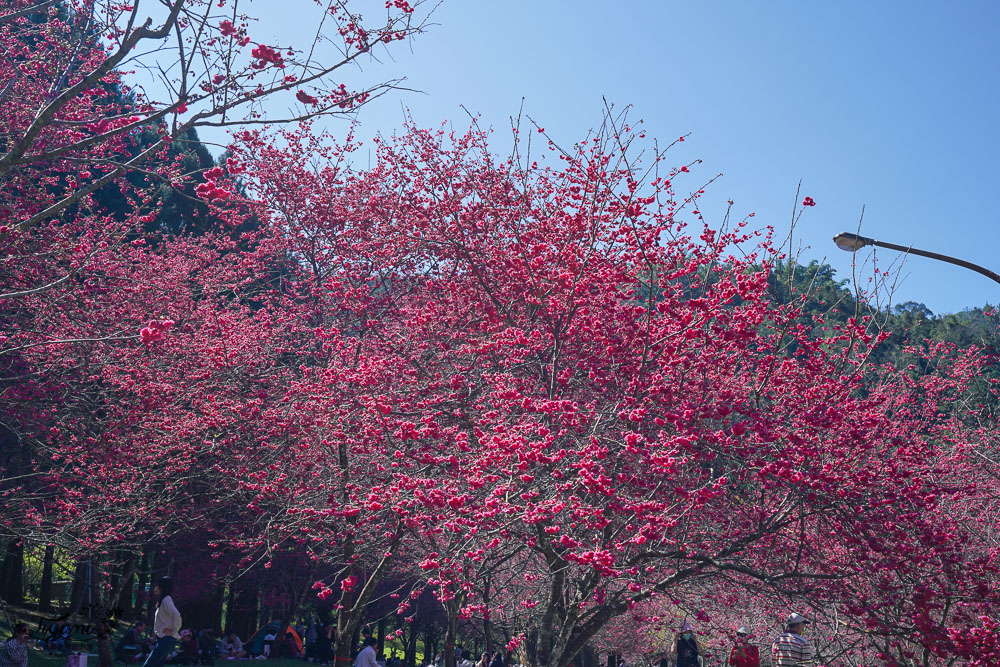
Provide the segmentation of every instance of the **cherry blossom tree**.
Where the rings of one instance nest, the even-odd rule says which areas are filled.
[[[150,366],[146,355],[186,309],[197,327],[199,308],[230,308],[226,300],[193,304],[220,286],[185,281],[207,261],[238,250],[239,229],[226,230],[197,247],[174,244],[147,230],[161,209],[163,189],[189,190],[206,201],[220,201],[238,186],[217,167],[197,175],[172,150],[192,140],[195,129],[237,127],[351,112],[399,82],[377,81],[351,90],[338,78],[345,68],[367,62],[423,31],[427,15],[417,2],[390,2],[360,9],[348,2],[300,2],[303,16],[313,10],[317,30],[301,43],[267,43],[259,23],[245,11],[247,3],[195,1],[118,3],[99,0],[13,1],[0,12],[0,127],[5,140],[0,147],[0,244],[6,249],[0,262],[0,369],[4,382],[4,444],[17,464],[5,471],[4,489],[34,507],[51,500],[56,488],[38,476],[51,468],[62,485],[78,479],[78,490],[56,500],[58,513],[31,514],[37,530],[50,530],[55,515],[64,528],[100,525],[113,504],[82,509],[75,500],[116,496],[93,471],[80,465],[81,450],[105,439],[120,448],[105,458],[88,456],[85,461],[131,460],[126,470],[147,466],[143,480],[164,469],[163,448],[146,450],[121,443],[150,434],[150,428],[123,435],[131,420],[116,421],[108,402],[120,391],[146,391],[141,371],[129,382],[120,382],[125,365]],[[135,506],[140,511],[103,523],[118,526],[118,532],[80,531],[98,544],[132,531],[139,540],[148,533],[135,525],[150,520],[146,506],[172,507],[179,499],[162,485]],[[170,385],[161,376],[145,400],[161,396],[160,410],[179,397],[163,390],[169,385],[183,393],[184,382]],[[211,276],[231,287],[242,278]],[[152,281],[158,271],[174,283]],[[190,285],[197,293],[175,288]]]
[[[5,478],[5,514],[19,517],[19,535],[59,541],[85,555],[135,551],[150,542],[194,545],[262,578],[287,566],[313,585],[280,596],[284,624],[309,590],[338,611],[337,659],[344,661],[374,599],[386,595],[405,619],[426,589],[445,606],[445,659],[450,667],[460,619],[502,625],[508,650],[521,649],[534,667],[561,667],[624,620],[664,628],[689,615],[718,633],[734,623],[733,609],[809,608],[826,635],[820,649],[829,658],[897,664],[958,658],[989,663],[996,646],[996,542],[980,518],[995,510],[991,431],[967,397],[991,360],[979,351],[936,346],[914,351],[933,374],[871,363],[886,335],[863,316],[829,327],[794,293],[780,302],[768,291],[772,270],[784,258],[767,231],[752,231],[749,218],[708,225],[698,207],[705,189],[688,164],[670,166],[670,145],[640,152],[645,136],[622,115],[608,115],[592,135],[568,150],[550,141],[542,128],[515,125],[511,156],[498,158],[481,127],[460,135],[408,127],[397,137],[376,139],[374,165],[358,169],[353,138],[337,141],[306,124],[276,132],[252,125],[349,110],[392,83],[350,91],[330,79],[339,68],[422,29],[413,4],[390,2],[376,24],[365,23],[346,3],[317,4],[344,46],[340,60],[317,65],[309,48],[253,42],[253,27],[233,2],[175,1],[147,22],[137,7],[95,2],[19,4],[0,21],[12,69],[0,94],[18,102],[0,111],[10,139],[0,160],[3,261],[0,353],[7,429],[31,446]],[[206,171],[196,188],[219,224],[199,237],[140,233],[160,204],[152,182],[189,183],[190,175],[164,151],[193,127],[239,124],[224,161]],[[173,49],[161,99],[128,83],[145,44]],[[263,118],[262,99],[288,94],[302,107],[289,118]],[[112,184],[129,204],[116,214],[103,207],[97,192]]]
[[[468,557],[448,538],[448,552],[430,551],[420,565],[458,599],[469,598],[465,560],[525,547],[534,556],[523,564],[524,585],[507,591],[532,614],[523,634],[535,665],[565,664],[612,619],[657,596],[683,602],[709,586],[726,585],[779,599],[829,605],[875,636],[890,637],[897,627],[879,618],[889,604],[912,620],[936,607],[945,589],[989,572],[961,572],[964,529],[939,510],[968,491],[942,478],[963,463],[975,437],[945,409],[979,368],[976,354],[958,363],[953,374],[914,379],[892,368],[872,368],[865,362],[884,334],[869,332],[864,320],[852,321],[825,339],[814,338],[798,303],[775,303],[767,298],[767,276],[777,254],[764,236],[757,249],[733,255],[755,239],[743,220],[725,231],[705,227],[692,239],[679,219],[686,212],[696,218],[700,187],[679,198],[673,185],[690,167],[666,168],[660,151],[645,168],[628,156],[633,133],[611,120],[590,139],[571,152],[547,145],[563,164],[558,170],[523,159],[495,160],[479,130],[456,137],[416,130],[380,146],[378,166],[362,174],[331,166],[308,179],[260,178],[261,200],[280,210],[302,249],[302,263],[328,278],[324,294],[352,289],[365,309],[379,302],[378,319],[357,318],[348,347],[342,323],[320,335],[391,372],[368,378],[373,423],[363,441],[385,448],[391,468],[417,464],[442,470],[423,479],[414,501],[455,515],[434,530],[456,525],[474,535]],[[929,571],[949,583],[931,593],[914,587]],[[348,245],[337,251],[316,229],[331,224]],[[306,229],[290,222],[289,212],[315,220]],[[952,619],[959,626],[979,623],[968,614]],[[342,371],[331,388],[345,396]],[[926,632],[917,636],[928,647],[939,641]],[[364,191],[345,204],[342,191]],[[334,264],[313,260],[320,251]]]

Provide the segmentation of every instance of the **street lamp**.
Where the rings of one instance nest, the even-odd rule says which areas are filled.
[[[937,253],[880,241],[848,232],[837,234],[833,239],[839,249],[853,253],[867,246],[876,246],[909,254],[921,256],[946,262],[970,269],[987,277],[1000,284],[1000,275],[980,266],[964,260]]]

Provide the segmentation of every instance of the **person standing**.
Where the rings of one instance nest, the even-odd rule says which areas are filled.
[[[181,616],[174,603],[171,596],[173,585],[172,578],[164,576],[159,578],[153,592],[159,601],[155,612],[153,628],[157,643],[143,664],[143,667],[162,667],[168,657],[174,650],[179,639],[179,632],[182,621]]]
[[[686,621],[683,626],[680,633],[677,634],[672,649],[672,653],[675,657],[675,667],[699,667],[699,658],[701,650],[696,638],[695,639],[692,625]]]
[[[27,653],[27,646],[29,642],[30,632],[28,625],[25,623],[17,623],[14,627],[13,636],[0,646],[0,667],[27,667],[28,658]]]
[[[803,636],[805,627],[809,622],[805,617],[797,613],[791,613],[786,621],[786,631],[777,637],[772,644],[773,667],[801,667],[813,664],[814,650],[808,639]]]
[[[736,632],[737,640],[736,645],[732,650],[729,659],[729,667],[759,667],[760,663],[758,647],[750,643],[750,630],[744,626],[740,626]]]
[[[325,624],[317,637],[317,661],[323,664],[327,664],[334,659],[333,653],[334,633],[332,624]]]
[[[320,630],[318,618],[313,616],[308,625],[304,639],[305,647],[305,655],[307,660],[312,661],[316,658],[316,648]]]

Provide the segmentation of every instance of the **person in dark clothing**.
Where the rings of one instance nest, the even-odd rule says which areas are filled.
[[[310,621],[304,637],[303,638],[304,642],[305,656],[310,662],[317,658],[316,651],[317,643],[321,629],[318,619],[314,616]]]
[[[217,656],[218,650],[213,628],[206,628],[201,631],[198,636],[198,647],[200,664],[209,666],[214,665]]]
[[[291,632],[285,634],[285,638],[280,647],[280,657],[289,658],[297,658],[301,657],[294,636]]]
[[[197,665],[199,662],[199,651],[198,642],[189,629],[181,631],[181,638],[177,653],[173,658],[169,660],[169,664],[188,665]]]
[[[126,663],[139,661],[146,652],[142,638],[142,634],[145,629],[145,623],[141,621],[126,630],[116,647],[115,654],[116,661]]]
[[[333,659],[333,626],[327,623],[318,634],[316,642],[316,660],[323,664],[329,664]]]
[[[676,637],[673,648],[673,652],[676,662],[676,667],[699,667],[700,646],[694,636],[693,627],[686,621],[681,631]]]
[[[505,667],[505,660],[501,652],[499,651],[495,653],[493,658],[490,664],[490,667]]]

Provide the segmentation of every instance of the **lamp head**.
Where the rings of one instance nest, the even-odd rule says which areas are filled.
[[[850,252],[855,252],[873,243],[873,240],[853,233],[844,232],[835,236],[833,239],[839,249]]]

